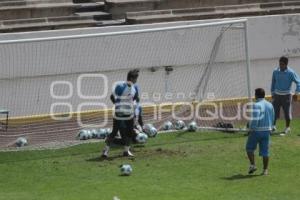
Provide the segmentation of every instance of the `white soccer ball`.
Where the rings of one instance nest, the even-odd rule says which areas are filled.
[[[82,140],[86,140],[90,138],[88,138],[89,136],[87,130],[80,130],[78,136],[79,139]]]
[[[147,132],[149,132],[152,127],[155,127],[151,124],[147,124],[143,126],[144,131],[148,134]]]
[[[139,133],[138,135],[137,133],[136,140],[137,142],[141,144],[145,144],[146,143],[148,138],[147,134],[143,133]]]
[[[22,137],[21,137],[17,139],[15,144],[19,147],[22,147],[27,145],[28,143],[26,138]]]
[[[112,131],[110,128],[106,128],[105,131],[106,129],[106,136],[110,135]]]
[[[95,129],[93,129],[91,130],[92,138],[97,138],[97,132],[99,132]]]
[[[100,139],[105,139],[107,136],[107,130],[105,129],[99,129],[97,133],[97,138]]]
[[[85,130],[87,131],[88,139],[89,139],[93,138],[92,131],[90,130]]]
[[[158,133],[157,129],[154,127],[150,128],[150,131],[148,132],[148,136],[151,137],[156,137],[156,136]]]
[[[197,129],[197,123],[194,121],[193,121],[189,123],[188,126],[188,130],[192,132],[196,131]]]
[[[180,130],[184,129],[185,127],[185,123],[181,120],[177,120],[179,121],[176,121],[175,125],[175,129]]]
[[[131,166],[129,164],[125,164],[120,167],[121,175],[125,176],[129,176],[132,172],[133,171]]]
[[[166,121],[163,126],[163,130],[170,130],[174,127],[173,126],[172,122],[168,121]]]

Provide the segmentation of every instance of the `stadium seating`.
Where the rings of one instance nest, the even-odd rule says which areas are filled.
[[[166,21],[204,19],[245,16],[274,14],[282,14],[299,12],[300,5],[300,1],[292,0],[287,1],[273,0],[201,0],[130,0],[0,0],[0,33],[11,32],[47,30],[86,27],[127,24],[146,23],[150,23]]]
[[[210,19],[222,18],[239,17],[247,16],[270,15],[283,14],[300,13],[300,1],[292,1],[290,2],[284,2],[262,3],[247,4],[237,5],[217,6],[211,7],[187,8],[179,9],[155,10],[149,11],[131,12],[126,13],[126,20],[128,24],[153,23],[157,22],[193,20]]]
[[[186,8],[207,7],[221,6],[230,5],[237,5],[253,3],[258,3],[281,2],[287,2],[280,0],[200,0],[145,0],[105,0],[106,4],[106,8],[109,13],[111,13],[113,18],[116,19],[120,18],[124,18],[127,12],[132,12],[152,10],[178,9]],[[295,0],[287,0],[290,1],[297,1]]]
[[[104,2],[100,0],[89,0],[81,1],[77,0],[73,2],[72,0],[0,0],[0,33],[9,32],[26,31],[45,30],[81,27],[99,26],[121,24],[125,21],[121,20],[111,20],[111,15],[104,11]]]

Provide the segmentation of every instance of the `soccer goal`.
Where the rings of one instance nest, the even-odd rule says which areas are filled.
[[[50,37],[46,35],[40,38],[6,39],[0,40],[0,83],[1,87],[0,106],[10,111],[8,132],[0,132],[0,147],[8,146],[20,136],[26,137],[31,143],[36,144],[58,141],[73,141],[81,127],[110,127],[112,122],[112,105],[109,98],[115,82],[126,79],[127,72],[131,69],[140,68],[140,74],[138,82],[145,123],[152,123],[159,129],[165,121],[175,121],[179,119],[185,122],[196,121],[199,127],[207,128],[216,126],[220,123],[231,122],[237,127],[244,127],[245,121],[246,102],[251,101],[250,77],[247,32],[247,19],[225,21],[207,22],[172,23],[158,26],[148,24],[141,29],[137,27],[125,28],[120,27],[118,30],[100,29],[98,33]]]

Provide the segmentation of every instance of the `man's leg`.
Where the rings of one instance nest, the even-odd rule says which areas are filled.
[[[254,165],[255,167],[255,159],[254,152],[247,152],[247,155],[250,162],[250,165]]]
[[[110,147],[114,141],[115,138],[118,133],[119,130],[118,123],[117,119],[113,118],[113,129],[111,133],[112,134],[109,134],[105,141],[106,145],[103,150],[102,152],[102,156],[103,158],[107,158],[108,156],[108,152],[109,154]]]
[[[265,173],[268,169],[269,161],[269,157],[268,156],[264,156],[263,159],[263,167],[265,169],[263,169]]]
[[[249,170],[248,172],[249,174],[253,174],[257,169],[255,165],[255,159],[254,152],[256,148],[257,144],[256,132],[252,132],[250,133],[249,134],[246,146],[246,150],[247,154],[250,164]]]
[[[280,117],[280,106],[281,108],[280,100],[280,96],[275,94],[273,97],[272,103],[274,108],[275,116],[274,124],[273,124],[274,126],[274,130],[275,128],[277,119]]]
[[[269,157],[269,144],[270,132],[268,131],[264,131],[266,132],[261,132],[260,137],[259,146],[260,156],[262,156],[263,160],[263,171],[262,175],[267,175],[268,173]]]
[[[282,95],[283,101],[283,109],[285,117],[286,123],[286,128],[285,133],[288,133],[290,130],[290,124],[292,117],[292,95],[284,95],[283,97]]]
[[[122,121],[124,123],[125,127],[122,127],[120,130],[121,136],[123,140],[125,145],[124,146],[124,150],[123,155],[126,156],[130,156],[130,157],[134,156],[130,151],[130,145],[132,141],[132,139],[134,132],[134,118],[133,118],[131,119],[130,119]]]

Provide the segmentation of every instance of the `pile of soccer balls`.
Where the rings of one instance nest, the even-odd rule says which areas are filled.
[[[96,139],[104,139],[111,133],[111,129],[106,129],[100,128],[102,129],[89,129],[91,130],[84,129],[80,130],[78,134],[78,138],[81,140]]]
[[[111,133],[111,129],[106,129],[102,128],[100,129],[89,129],[91,130],[84,129],[80,130],[78,134],[78,138],[81,140],[98,139],[104,139]],[[140,130],[136,130],[136,135],[135,139],[137,143],[141,144],[145,144],[147,142],[148,138],[154,138],[158,135],[158,130],[155,128],[153,124],[147,124]],[[171,121],[166,121],[163,125],[162,129],[165,131],[179,130],[186,131],[196,131],[198,127],[195,121],[191,122],[186,126],[185,122],[181,120],[177,120],[174,125]]]
[[[186,126],[185,122],[181,120],[177,120],[173,126],[172,122],[168,121],[163,124],[163,130],[165,131],[169,131],[173,129],[174,127],[176,130],[180,130],[187,131],[185,130],[192,132],[196,131],[198,127],[196,122],[194,121],[191,122]]]

